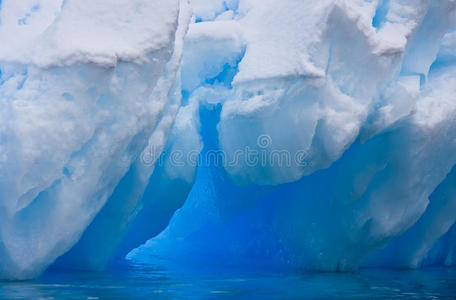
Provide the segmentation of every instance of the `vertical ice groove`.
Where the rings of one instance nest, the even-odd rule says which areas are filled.
[[[390,0],[379,0],[378,3],[373,20],[372,21],[372,26],[378,29],[385,21],[386,16],[388,12]]]

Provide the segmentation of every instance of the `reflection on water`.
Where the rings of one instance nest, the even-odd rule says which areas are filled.
[[[152,265],[129,265],[121,265],[106,272],[72,272],[50,271],[37,280],[21,282],[0,282],[0,299],[171,299],[192,298],[199,299],[230,298],[289,299],[315,298],[325,299],[329,298],[362,299],[456,299],[456,269],[441,268],[412,271],[364,270],[354,273],[303,273],[299,274],[240,272],[228,271],[172,270]]]

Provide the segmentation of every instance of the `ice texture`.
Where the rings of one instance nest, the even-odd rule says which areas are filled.
[[[1,8],[0,38],[3,42],[0,53],[0,133],[0,278],[19,279],[34,277],[75,244],[106,203],[122,201],[120,215],[128,219],[129,209],[143,192],[141,180],[147,184],[153,165],[135,170],[135,162],[148,144],[159,151],[166,143],[169,131],[180,104],[180,81],[178,70],[182,53],[183,39],[192,13],[185,1],[172,1],[68,1],[2,1]],[[127,196],[118,191],[127,176],[137,176],[138,183],[127,186],[133,191]],[[116,221],[120,232],[125,223],[120,217]]]
[[[116,259],[125,258],[142,262],[159,257],[178,265],[204,266],[208,265],[346,271],[364,267],[416,268],[428,265],[455,265],[456,257],[456,0],[189,0],[122,0],[110,1],[5,0],[0,3],[0,107],[0,278],[21,279],[36,277],[48,267],[102,270]]]
[[[215,152],[222,153],[223,165],[212,162],[199,166],[196,182],[184,205],[175,215],[165,231],[128,255],[128,259],[144,261],[162,258],[180,265],[262,267],[340,271],[354,270],[361,266],[415,268],[427,265],[454,265],[456,213],[454,187],[455,148],[456,58],[455,51],[456,1],[294,1],[240,0],[237,7],[221,14],[214,8],[215,19],[191,24],[184,57],[193,57],[200,53],[213,53],[205,60],[211,62],[210,69],[194,60],[182,64],[183,81],[194,82],[184,91],[187,98],[200,103],[201,135],[204,143],[203,158]],[[257,155],[257,160],[245,159],[248,151]],[[287,153],[292,155],[289,163],[279,156]],[[229,38],[231,47],[223,46]]]

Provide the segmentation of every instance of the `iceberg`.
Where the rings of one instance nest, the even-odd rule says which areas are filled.
[[[143,261],[161,257],[178,265],[209,265],[282,268],[303,270],[350,271],[362,267],[418,268],[429,265],[454,265],[456,261],[456,192],[453,187],[456,174],[456,2],[452,0],[431,1],[387,0],[192,0],[76,1],[72,0],[22,1],[0,1],[0,101],[0,279],[24,279],[36,277],[48,268],[102,270],[118,259]]]

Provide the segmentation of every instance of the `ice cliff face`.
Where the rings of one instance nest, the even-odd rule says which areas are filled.
[[[199,168],[196,182],[183,208],[177,212],[167,229],[144,246],[129,254],[128,258],[143,260],[153,255],[175,261],[179,264],[261,266],[327,270],[353,270],[361,266],[387,266],[412,268],[433,264],[454,264],[455,197],[453,191],[456,157],[454,153],[455,51],[456,1],[252,1],[222,2],[209,13],[207,6],[196,6],[196,19],[201,22],[191,25],[186,40],[182,69],[184,94],[189,103],[200,102],[201,134],[204,142],[203,163]],[[225,161],[221,165],[210,160],[218,152]],[[203,62],[195,58],[198,53],[205,53]]]
[[[194,14],[190,27],[191,10],[185,1],[111,1],[108,8],[106,1],[1,1],[0,10],[0,124],[0,278],[29,278],[37,275],[57,259],[55,267],[102,269],[117,257],[122,257],[152,237],[159,235],[128,255],[129,259],[145,260],[151,253],[178,263],[255,265],[318,270],[352,270],[362,266],[418,267],[431,264],[455,264],[456,195],[454,188],[456,157],[456,0],[429,1],[385,0],[304,1],[300,0],[191,0]]]
[[[121,180],[131,172],[139,179],[134,188],[141,189],[141,180],[148,180],[151,166],[130,171],[148,143],[159,149],[164,147],[171,126],[180,104],[180,83],[178,73],[184,37],[192,11],[184,1],[117,1],[108,3],[103,1],[2,1],[1,7],[0,39],[2,43],[0,54],[0,133],[0,277],[21,279],[36,276],[46,267],[75,244],[103,206],[113,198]],[[122,216],[129,216],[128,206],[137,200],[133,191],[128,198],[121,198],[124,203]],[[118,227],[122,226],[122,220],[118,220]]]

